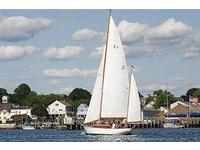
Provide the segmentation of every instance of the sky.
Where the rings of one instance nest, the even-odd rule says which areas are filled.
[[[27,83],[33,91],[42,94],[54,93],[67,94],[71,92],[74,88],[85,88],[91,92],[93,88],[96,74],[100,60],[105,34],[107,28],[108,10],[0,10],[0,88],[6,88],[11,94],[20,83]],[[199,18],[200,14],[200,10],[113,10],[112,14],[120,34],[126,55],[128,66],[133,65],[136,69],[134,73],[139,91],[144,95],[149,94],[158,89],[168,90],[178,96],[184,94],[189,88],[194,87],[200,88],[200,73],[199,69],[200,63],[200,23]]]

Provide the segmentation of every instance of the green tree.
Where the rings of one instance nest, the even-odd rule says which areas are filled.
[[[23,98],[30,94],[31,90],[29,86],[27,84],[23,83],[19,85],[14,91],[14,93]]]
[[[87,90],[79,88],[75,88],[69,95],[69,98],[74,101],[77,100],[85,99],[86,100],[90,100],[91,99],[91,95],[90,92],[87,91]]]
[[[153,96],[149,95],[146,99],[145,101],[145,105],[152,101],[153,101]]]
[[[164,91],[160,89],[161,90],[154,91],[153,94],[157,96],[156,97],[155,108],[158,108],[162,106],[166,107],[167,105],[167,98],[168,100],[168,106],[172,103],[174,102],[174,95],[170,93],[171,92],[164,90],[166,91]]]
[[[45,106],[44,105],[36,104],[32,107],[31,112],[32,114],[38,117],[48,117],[48,113]]]
[[[2,88],[0,88],[0,102],[2,97],[3,96],[8,94],[6,89]]]
[[[15,89],[13,94],[11,98],[11,101],[16,104],[23,105],[24,105],[24,102],[27,96],[31,93],[31,89],[30,88],[27,84],[23,83],[21,84]]]
[[[193,96],[198,98],[199,100],[200,98],[200,88],[193,88],[189,89],[186,93],[186,99],[184,100],[189,101],[189,96]]]

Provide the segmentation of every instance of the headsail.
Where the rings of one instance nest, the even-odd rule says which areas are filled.
[[[130,84],[129,97],[128,112],[127,118],[127,122],[137,122],[142,120],[141,107],[139,96],[138,90],[135,79],[133,73],[132,69],[134,68],[131,68],[131,70],[129,74]]]
[[[105,51],[104,49],[100,64],[96,79],[96,80],[93,91],[91,99],[88,110],[84,123],[88,123],[99,119],[100,107],[101,94],[102,86],[103,72],[104,56]]]

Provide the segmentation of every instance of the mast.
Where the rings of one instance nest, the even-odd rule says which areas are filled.
[[[103,71],[102,81],[101,92],[100,107],[99,120],[101,119],[102,108],[103,98],[103,92],[104,84],[105,70],[107,55],[107,50],[108,44],[109,32],[110,22],[111,14],[111,10],[109,10],[108,25],[107,30],[106,41],[105,54],[104,58]]]
[[[131,66],[131,71],[129,83],[129,90],[128,94],[129,92],[128,97],[127,110],[126,119],[126,123],[128,123],[128,115],[129,107],[130,95],[131,81],[133,70],[133,68],[135,67]]]

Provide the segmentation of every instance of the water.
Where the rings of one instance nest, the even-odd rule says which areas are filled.
[[[200,129],[196,128],[190,128],[172,129],[168,129],[159,128],[155,129],[134,129],[132,135],[116,135],[112,136],[108,135],[87,135],[83,134],[83,130],[29,130],[0,130],[0,140],[1,142],[5,141],[14,142],[22,142],[20,141],[29,142],[176,142],[180,141],[185,142],[190,141],[194,142],[196,141],[200,142]]]

